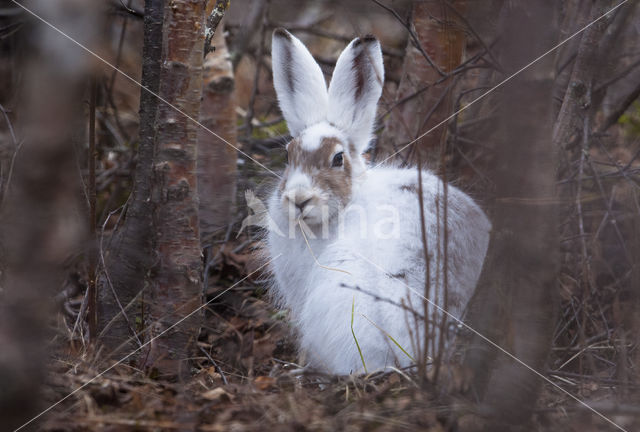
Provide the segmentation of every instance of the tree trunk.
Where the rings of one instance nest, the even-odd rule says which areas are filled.
[[[466,40],[463,26],[459,22],[459,14],[464,13],[466,8],[466,0],[458,0],[449,2],[458,14],[440,0],[413,1],[411,26],[420,44],[419,49],[410,35],[403,64],[403,72],[395,100],[399,101],[410,98],[394,108],[385,123],[385,128],[376,149],[376,159],[381,160],[441,122],[450,114],[452,103],[452,77],[446,78],[446,74],[454,70],[462,61]],[[446,135],[446,126],[443,125],[428,134],[417,143],[400,154],[403,160],[415,162],[415,151],[422,150],[423,158],[428,168],[436,168],[440,162],[441,146]],[[427,86],[427,90],[414,97],[410,97]],[[432,66],[425,57],[425,53],[436,66]]]
[[[517,358],[536,370],[542,369],[551,346],[551,337],[556,309],[556,287],[559,250],[555,204],[555,151],[550,140],[552,120],[549,108],[553,86],[552,59],[547,58],[520,74],[501,90],[498,99],[499,121],[496,125],[494,168],[488,173],[495,186],[495,196],[489,208],[493,229],[486,261],[478,285],[478,292],[467,318],[471,327],[494,340]],[[537,375],[476,337],[467,354],[467,364],[475,372],[473,394],[481,398],[483,410],[495,427],[526,423],[534,406],[541,380]],[[532,5],[522,2],[509,8],[502,17],[502,40],[498,48],[501,63],[508,75],[550,47],[556,39],[553,2],[549,0]],[[535,32],[535,40],[526,39]]]
[[[205,15],[204,2],[197,0],[174,0],[164,5],[163,48],[159,95],[169,104],[159,103],[156,121],[156,155],[153,170],[152,201],[155,206],[154,218],[157,256],[150,283],[150,302],[148,310],[147,322],[152,323],[152,329],[148,336],[153,338],[181,320],[179,325],[151,343],[146,354],[146,365],[155,369],[159,375],[186,376],[189,371],[185,363],[194,347],[200,322],[198,314],[188,315],[198,307],[201,301],[201,286],[202,264],[199,231],[196,169],[196,143],[199,126],[184,114],[194,119],[199,118],[202,84]]]
[[[202,127],[198,131],[198,191],[200,202],[199,214],[200,218],[200,236],[203,247],[210,244],[212,235],[226,228],[231,221],[232,209],[235,204],[237,151]],[[202,105],[200,115],[200,122],[205,126],[233,145],[237,145],[237,133],[233,71],[224,37],[224,31],[222,23],[214,35],[212,43],[216,50],[207,54],[204,61]],[[215,3],[210,2],[210,8]]]
[[[140,102],[140,123],[138,155],[132,194],[122,226],[114,235],[105,254],[106,270],[100,284],[98,307],[98,325],[101,341],[108,349],[111,354],[116,354],[115,350],[127,352],[138,347],[133,343],[137,330],[135,322],[140,322],[140,301],[135,299],[142,291],[154,260],[153,253],[154,248],[153,213],[154,204],[151,200],[151,188],[156,135],[155,122],[159,102],[155,94],[159,91],[164,15],[164,0],[146,0],[145,5],[143,50],[142,84],[145,89],[141,89]],[[123,316],[121,306],[127,310]]]
[[[21,64],[22,82],[17,113],[16,140],[25,140],[12,150],[16,151],[11,182],[3,185],[8,193],[3,197],[0,229],[2,253],[2,277],[0,295],[0,430],[14,430],[28,421],[39,404],[39,388],[49,364],[47,345],[49,320],[54,313],[51,300],[63,285],[64,277],[62,266],[69,257],[79,253],[86,236],[85,219],[77,216],[83,213],[79,176],[72,142],[78,118],[82,118],[81,103],[90,65],[85,52],[71,48],[68,42],[35,20],[27,23],[22,33],[33,30],[20,48],[29,53],[28,61]],[[66,0],[52,0],[45,3],[29,2],[29,7],[45,18],[60,25],[72,34],[83,31],[88,44],[94,43],[96,34],[86,29],[96,29],[96,17],[91,9]],[[74,7],[73,19],[64,13]],[[55,60],[64,57],[64,63]]]
[[[563,98],[563,102],[554,126],[553,135],[554,148],[562,154],[567,150],[575,153],[580,147],[584,121],[590,114],[592,86],[597,71],[598,51],[597,46],[607,27],[605,20],[601,20],[585,30],[582,36],[567,88]],[[591,10],[589,22],[593,20],[605,12],[609,3],[601,0],[594,2]],[[560,168],[562,170],[567,169],[565,161]]]

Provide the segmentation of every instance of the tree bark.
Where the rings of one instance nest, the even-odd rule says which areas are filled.
[[[46,26],[34,20],[27,24],[21,34],[31,30],[30,35],[21,46],[30,56],[20,66],[23,81],[18,99],[16,134],[18,140],[25,139],[17,149],[12,178],[3,201],[0,228],[2,259],[0,300],[0,429],[14,430],[29,420],[40,403],[39,388],[47,371],[48,359],[47,345],[49,320],[54,313],[52,299],[64,282],[63,263],[72,255],[81,253],[87,233],[84,218],[77,217],[84,212],[79,200],[81,193],[73,146],[74,131],[83,115],[81,102],[91,62],[81,50],[71,49],[66,40],[51,32]],[[46,19],[56,23],[71,33],[83,31],[88,44],[95,42],[96,33],[85,30],[96,28],[96,17],[91,9],[66,0],[52,0],[45,3],[29,2],[28,6]],[[73,19],[63,12],[72,7],[74,11]],[[55,60],[64,57],[64,63]]]
[[[154,260],[153,253],[154,246],[153,215],[154,204],[151,200],[151,189],[156,136],[155,121],[159,102],[155,95],[159,91],[164,15],[164,0],[145,0],[142,82],[140,98],[140,122],[138,156],[132,193],[123,224],[113,236],[105,254],[106,268],[100,284],[98,308],[98,327],[100,334],[100,340],[108,349],[111,354],[116,354],[115,350],[128,352],[137,347],[134,343],[135,324],[141,316],[140,301],[134,301],[142,291]],[[121,306],[126,309],[126,317],[122,312]]]
[[[490,218],[494,226],[486,260],[478,285],[476,298],[470,307],[468,322],[474,329],[488,336],[520,360],[536,370],[542,369],[551,346],[551,337],[556,309],[556,280],[558,268],[558,245],[555,187],[556,154],[551,141],[552,116],[550,111],[553,80],[551,59],[547,58],[517,76],[499,95],[499,119],[496,125],[494,167],[489,174],[495,186],[495,195],[490,206]],[[513,359],[502,354],[476,337],[467,353],[467,364],[475,374],[472,393],[482,400],[481,410],[489,416],[493,429],[526,422],[532,412],[541,382],[539,377]],[[520,1],[504,12],[502,19],[502,41],[498,48],[500,62],[510,74],[551,46],[556,39],[553,2],[549,0],[534,5]],[[534,41],[527,39],[534,31],[537,36]]]
[[[200,238],[203,246],[209,245],[212,235],[227,227],[231,220],[232,210],[235,203],[237,154],[236,150],[203,128],[198,129],[198,161],[197,159],[200,227]],[[212,43],[216,50],[206,55],[204,62],[202,103],[199,122],[233,145],[237,145],[237,133],[233,71],[224,37],[224,31],[222,23],[214,35]]]
[[[590,115],[593,81],[598,70],[597,66],[598,54],[597,46],[606,29],[607,25],[605,20],[601,20],[585,30],[582,37],[567,88],[563,98],[563,102],[554,126],[553,135],[553,141],[556,151],[569,150],[579,141],[582,136],[584,117]],[[590,22],[605,12],[608,2],[600,0],[593,2],[590,15]]]
[[[199,231],[196,168],[196,141],[199,126],[184,114],[196,120],[199,116],[202,87],[202,73],[205,17],[204,2],[197,0],[174,0],[165,5],[164,12],[163,49],[159,95],[169,104],[159,103],[156,121],[156,155],[153,170],[152,201],[155,206],[154,218],[157,260],[152,273],[147,321],[153,324],[148,337],[153,338],[181,320],[179,325],[159,338],[152,341],[146,354],[146,366],[154,368],[162,376],[188,375],[189,370],[185,363],[194,347],[200,322],[200,314],[188,315],[201,304],[201,286],[202,264]]]
[[[403,72],[395,99],[399,101],[409,97],[419,90],[428,85],[428,89],[420,94],[398,105],[387,118],[384,131],[376,148],[376,159],[382,159],[408,143],[441,122],[450,114],[452,103],[452,78],[444,75],[454,70],[462,61],[466,41],[464,28],[459,21],[459,16],[440,0],[413,1],[411,26],[421,47],[416,47],[413,38],[409,38],[403,65]],[[426,167],[434,169],[440,163],[441,145],[446,135],[446,126],[445,124],[427,135],[400,155],[404,160],[415,162],[415,152],[419,148],[422,152]],[[456,0],[448,3],[460,14],[464,13],[466,8],[466,0]],[[431,66],[425,57],[425,53],[429,57],[436,67]]]

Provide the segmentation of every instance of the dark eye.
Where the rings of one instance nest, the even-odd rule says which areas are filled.
[[[338,152],[333,158],[332,163],[332,167],[342,167],[343,165],[343,152]]]

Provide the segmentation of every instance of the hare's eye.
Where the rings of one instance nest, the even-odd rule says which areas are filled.
[[[343,152],[338,152],[333,158],[332,163],[332,167],[342,167],[343,165]]]

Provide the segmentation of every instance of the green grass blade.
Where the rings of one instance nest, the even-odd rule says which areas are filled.
[[[388,333],[380,327],[365,315],[361,314],[365,319],[366,319],[384,334],[413,362],[415,362],[415,360],[398,342]]]
[[[355,299],[355,295],[352,302],[351,319],[351,331],[358,350],[364,369],[365,373],[368,373],[366,365],[361,348],[358,341],[353,327],[354,321]]]

